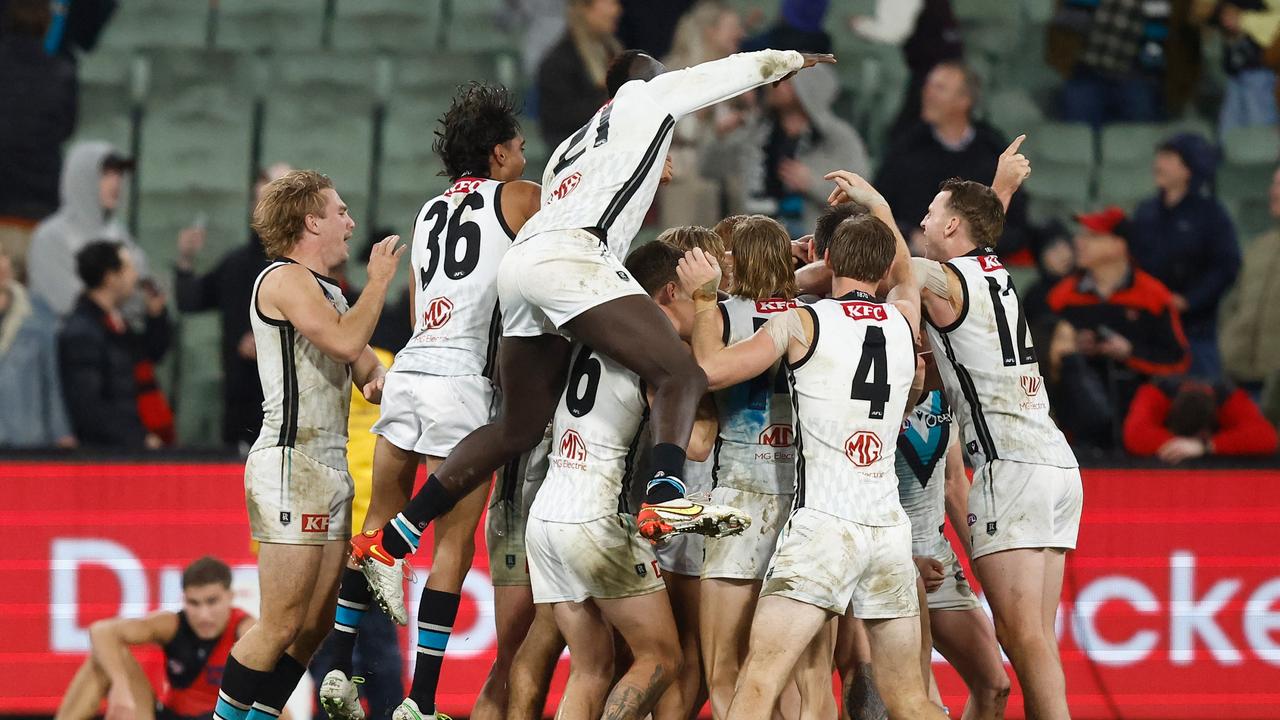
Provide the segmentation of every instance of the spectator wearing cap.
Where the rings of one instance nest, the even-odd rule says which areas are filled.
[[[1108,384],[1122,414],[1138,385],[1152,377],[1184,373],[1189,365],[1188,349],[1172,294],[1161,282],[1131,263],[1126,245],[1129,224],[1122,209],[1111,207],[1099,212],[1077,216],[1080,228],[1074,239],[1078,270],[1064,279],[1049,292],[1049,308],[1076,328],[1076,346],[1108,380]]]
[[[1191,133],[1181,133],[1170,138],[1159,146],[1152,166],[1157,194],[1139,204],[1133,215],[1130,248],[1134,263],[1164,284],[1174,295],[1174,301],[1182,315],[1192,354],[1191,374],[1211,380],[1218,379],[1222,374],[1217,335],[1217,316],[1220,303],[1234,282],[1240,268],[1241,256],[1234,226],[1224,206],[1211,193],[1217,162],[1217,151],[1204,137]]]
[[[1164,462],[1174,464],[1187,460],[1212,455],[1226,456],[1271,455],[1277,450],[1277,432],[1246,393],[1225,383],[1208,384],[1198,380],[1181,377],[1164,379],[1143,385],[1135,395],[1125,422],[1124,433],[1125,446],[1129,453],[1139,456],[1156,456]]]

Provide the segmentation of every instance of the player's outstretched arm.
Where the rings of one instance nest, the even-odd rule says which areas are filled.
[[[1019,148],[1026,138],[1026,134],[1021,134],[1005,149],[999,157],[996,172],[991,187],[1002,203],[1004,210],[1007,212],[1014,194],[1031,174],[1031,165],[1029,159],[1019,152]]]
[[[836,62],[834,55],[805,53],[767,49],[754,52],[741,53],[681,70],[669,72],[647,81],[646,85],[652,97],[677,119],[765,84],[779,81],[804,68],[820,64],[831,64]]]
[[[954,530],[962,545],[965,555],[971,559],[971,539],[968,518],[968,496],[970,488],[970,482],[966,473],[959,443],[954,441],[947,447],[945,462],[945,480],[944,491],[946,512]]]
[[[267,275],[260,289],[260,301],[268,315],[272,306],[305,337],[333,359],[348,363],[356,363],[366,349],[384,305],[387,292],[405,247],[395,247],[400,237],[393,234],[373,246],[368,266],[368,282],[358,301],[343,315],[336,311],[307,269],[297,264],[283,267]]]
[[[160,611],[142,618],[120,618],[97,621],[91,625],[89,631],[92,656],[110,682],[107,716],[130,715],[135,711],[134,704],[126,662],[130,646],[148,644],[163,644],[173,639],[178,629],[178,615],[172,612]]]
[[[695,314],[692,342],[695,357],[707,375],[709,390],[716,390],[731,386],[755,377],[772,366],[789,349],[785,325],[772,325],[777,318],[772,319],[750,337],[726,348],[718,320],[718,288],[721,272],[715,260],[698,248],[693,248],[680,260],[677,270],[683,289],[694,298]],[[783,313],[779,317],[791,314]]]

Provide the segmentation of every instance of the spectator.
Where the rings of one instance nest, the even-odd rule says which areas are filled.
[[[1162,119],[1167,113],[1176,114],[1193,94],[1199,74],[1199,33],[1190,20],[1191,0],[1172,0],[1165,2],[1138,2],[1134,0],[1059,0],[1058,10],[1050,24],[1046,60],[1067,79],[1061,90],[1062,118],[1067,121],[1088,123],[1096,128],[1112,122],[1153,122]]]
[[[45,49],[50,54],[58,54],[74,60],[80,56],[93,50],[118,4],[118,0],[50,0],[54,14],[54,19],[45,38]]]
[[[62,163],[61,147],[74,130],[77,101],[75,69],[71,61],[45,53],[42,42],[51,18],[49,0],[10,0],[0,16],[0,156],[5,159],[0,165],[0,246],[8,256],[19,281],[25,279],[27,251],[35,224],[57,209],[58,174]]]
[[[11,261],[0,247],[0,396],[5,399],[0,408],[0,448],[74,447],[75,439],[71,434],[58,373],[56,346],[56,318],[37,300],[31,299],[26,290],[15,278]]]
[[[131,329],[122,316],[121,305],[139,290],[138,274],[128,249],[119,242],[97,241],[86,244],[76,255],[77,270],[86,290],[80,296],[58,335],[61,375],[73,431],[82,445],[136,450],[161,448],[165,441],[157,400],[163,402],[149,366],[163,357],[170,343],[170,329],[162,296],[153,288],[146,291],[146,327],[141,333]]]
[[[569,0],[567,8],[567,30],[558,43],[548,51],[539,68],[538,85],[541,130],[548,149],[553,149],[588,121],[607,100],[606,75],[609,64],[623,50],[615,35],[621,10],[619,0]]]
[[[1040,251],[1037,260],[1038,275],[1036,281],[1024,292],[1020,293],[1023,307],[1029,322],[1033,322],[1051,313],[1048,304],[1048,295],[1055,286],[1076,269],[1074,249],[1070,238],[1064,234],[1053,233]],[[1053,229],[1062,229],[1061,224],[1055,221]]]
[[[1061,281],[1049,294],[1048,303],[1051,310],[1069,322],[1076,330],[1076,345],[1108,382],[1120,416],[1138,385],[1151,377],[1185,373],[1189,363],[1187,345],[1172,295],[1159,281],[1130,263],[1126,246],[1128,227],[1123,211],[1113,207],[1096,213],[1077,216],[1082,228],[1075,238],[1076,257],[1079,270]]]
[[[269,264],[260,239],[252,230],[247,242],[227,253],[209,273],[198,277],[194,272],[194,263],[205,241],[203,230],[180,235],[175,266],[175,294],[178,311],[185,313],[219,310],[221,331],[220,356],[223,379],[223,409],[221,439],[224,445],[248,451],[261,429],[263,395],[256,362],[256,351],[247,311],[258,273]],[[292,170],[287,164],[279,163],[260,171],[255,188],[255,197],[259,198],[266,184]]]
[[[1225,208],[1211,193],[1217,158],[1215,149],[1201,136],[1183,132],[1159,145],[1153,166],[1157,195],[1139,204],[1134,213],[1130,248],[1135,263],[1174,292],[1174,301],[1182,315],[1192,353],[1191,374],[1211,380],[1219,379],[1222,373],[1217,338],[1217,315],[1220,302],[1236,278],[1240,264],[1240,253],[1233,224]]]
[[[778,21],[764,32],[745,41],[743,49],[748,51],[769,48],[784,50],[796,50],[804,52],[827,53],[831,51],[831,38],[823,28],[830,0],[781,0]]]
[[[1221,315],[1223,323],[1219,337],[1222,356],[1226,375],[1259,402],[1265,380],[1280,375],[1280,229],[1273,229],[1252,241],[1246,251],[1241,274],[1235,288],[1225,300]],[[1280,222],[1280,168],[1274,174],[1269,192],[1270,210],[1273,219]]]
[[[1229,0],[1219,4],[1214,20],[1223,33],[1223,63],[1227,78],[1225,93],[1219,115],[1219,133],[1223,138],[1229,130],[1238,127],[1276,124],[1280,119],[1276,98],[1277,76],[1265,63],[1264,54],[1280,24],[1280,9],[1273,9],[1263,0]]]
[[[566,28],[566,0],[506,0],[506,12],[501,12],[495,20],[501,27],[509,32],[518,32],[522,39],[520,53],[521,65],[526,82],[531,85],[536,81],[537,70],[546,54],[561,38]]]
[[[745,205],[749,212],[767,215],[779,220],[794,238],[807,234],[827,207],[830,184],[822,177],[834,168],[843,168],[865,175],[869,169],[869,159],[862,140],[852,126],[836,115],[832,108],[839,90],[837,76],[831,68],[821,67],[817,71],[799,74],[767,90],[765,111],[736,137],[740,146],[730,154],[740,162],[738,173],[744,178],[747,195]]]
[[[1068,322],[1054,315],[1046,315],[1031,323],[1030,329],[1055,420],[1069,439],[1078,454],[1084,451],[1105,451],[1114,448],[1119,431],[1119,413],[1110,400],[1104,378],[1079,349],[1075,328]]]
[[[641,50],[654,57],[662,57],[671,52],[678,24],[694,4],[696,0],[620,0],[622,9],[617,31],[617,35],[624,48]]]
[[[849,22],[851,30],[862,39],[872,42],[900,47],[911,76],[903,105],[889,135],[895,137],[910,129],[919,119],[921,107],[920,96],[929,72],[940,62],[962,60],[964,49],[959,26],[955,18],[950,0],[876,0],[873,16],[852,16]]]
[[[1167,378],[1141,386],[1135,396],[1125,422],[1124,432],[1125,448],[1135,456],[1156,456],[1165,463],[1176,464],[1186,460],[1212,455],[1233,456],[1275,454],[1277,447],[1277,432],[1246,393],[1225,383],[1210,384],[1187,378]]]
[[[944,61],[929,72],[921,98],[921,121],[890,145],[873,183],[891,206],[905,236],[910,238],[919,232],[918,225],[943,181],[955,177],[989,183],[994,176],[998,159],[1008,144],[994,128],[972,117],[982,89],[977,75],[961,62]],[[1002,256],[1010,256],[1030,243],[1026,209],[1026,195],[1023,191],[1013,197],[1006,216],[1005,229],[997,250]]]

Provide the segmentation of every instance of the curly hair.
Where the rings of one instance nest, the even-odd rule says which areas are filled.
[[[439,174],[453,180],[468,176],[487,178],[489,174],[489,158],[494,146],[508,142],[520,133],[516,100],[509,90],[502,86],[473,81],[461,87],[452,100],[450,108],[439,121],[440,128],[434,131],[433,151],[444,163],[444,170]]]
[[[329,177],[321,173],[308,170],[295,170],[265,185],[261,198],[254,209],[251,226],[261,239],[268,258],[274,259],[285,255],[290,252],[303,233],[307,214],[323,217],[326,203],[323,191],[334,187]]]

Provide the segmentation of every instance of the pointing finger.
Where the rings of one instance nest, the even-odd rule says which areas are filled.
[[[1021,134],[1014,139],[1004,152],[1003,155],[1010,156],[1017,153],[1021,145],[1025,140],[1027,136],[1025,134]]]

